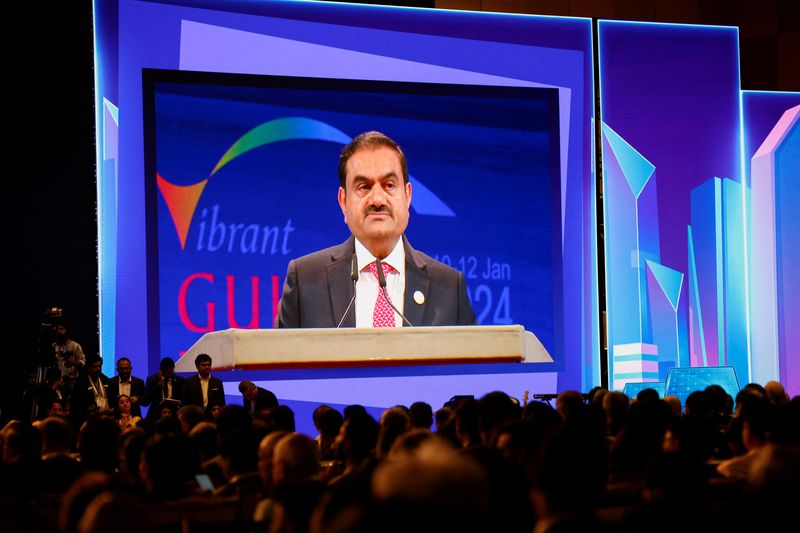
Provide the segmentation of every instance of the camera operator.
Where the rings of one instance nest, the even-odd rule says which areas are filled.
[[[56,365],[61,371],[63,383],[63,389],[68,397],[71,394],[75,383],[80,374],[81,369],[86,365],[86,358],[80,345],[75,341],[69,338],[67,324],[60,320],[56,325],[56,341],[52,344]]]

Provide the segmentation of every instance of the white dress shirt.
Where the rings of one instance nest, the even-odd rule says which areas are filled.
[[[377,259],[355,238],[355,248],[357,256],[358,266],[360,270],[359,279],[357,283],[355,308],[356,318],[356,327],[372,327],[374,308],[378,297],[379,285],[377,278],[370,271],[368,266]],[[405,251],[401,237],[392,251],[382,262],[391,266],[393,270],[386,275],[386,289],[391,302],[402,314],[404,311],[405,273]],[[395,312],[395,326],[402,327],[402,318]]]
[[[132,381],[130,378],[127,382],[123,382],[120,377],[118,378],[119,382],[119,395],[125,395],[131,397],[131,387]]]
[[[201,376],[199,376],[201,388],[203,399],[203,408],[205,409],[208,404],[208,392],[210,379],[210,375],[205,379]]]

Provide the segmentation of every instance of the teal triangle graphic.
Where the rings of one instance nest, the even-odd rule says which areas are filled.
[[[656,168],[626,141],[610,128],[607,124],[603,123],[602,128],[603,133],[611,148],[634,194],[637,198],[647,184],[655,169]]]
[[[117,125],[119,124],[119,116],[118,118],[119,111],[118,107],[105,98],[103,98],[103,102],[106,109],[110,114],[114,120]]]
[[[678,302],[680,295],[682,283],[684,275],[680,272],[652,261],[646,260],[647,266],[663,290],[665,295],[674,309],[677,309]]]

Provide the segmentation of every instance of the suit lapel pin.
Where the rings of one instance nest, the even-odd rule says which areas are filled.
[[[425,301],[425,297],[423,293],[418,290],[414,292],[413,297],[414,300],[416,304],[422,305]]]

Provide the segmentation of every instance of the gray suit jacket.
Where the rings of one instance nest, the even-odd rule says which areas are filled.
[[[353,295],[353,284],[350,277],[351,259],[355,249],[354,237],[350,236],[343,244],[319,251],[291,261],[289,264],[277,318],[277,326],[284,328],[315,327],[335,327],[343,315]],[[412,248],[404,236],[406,269],[404,313],[408,321],[415,326],[452,325],[472,325],[476,322],[474,313],[467,295],[464,277],[462,273]],[[354,306],[348,312],[342,325],[352,327],[356,326]],[[416,303],[412,295],[419,290],[426,298],[422,304]]]

